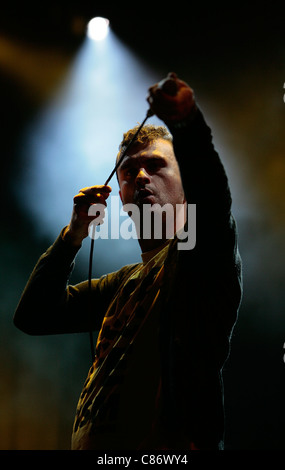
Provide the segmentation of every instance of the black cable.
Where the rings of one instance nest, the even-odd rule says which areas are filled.
[[[91,241],[89,261],[88,284],[89,306],[89,310],[90,322],[91,324],[92,314],[91,294],[92,276],[92,263],[93,259],[94,243],[96,227],[97,226],[93,225],[92,230],[91,237]],[[145,123],[148,118],[154,114],[150,108],[147,113],[145,118],[124,150],[114,168],[105,182],[105,186],[107,185],[115,173],[117,169],[121,163],[126,154],[126,153],[138,135]],[[93,337],[93,333],[90,329],[89,335],[90,339],[91,355],[92,365],[95,358],[95,351]]]
[[[92,312],[91,291],[92,271],[92,263],[94,247],[94,243],[95,229],[96,231],[95,225],[92,234],[91,244],[90,249],[89,262],[88,283],[88,302],[89,314],[90,324],[91,322],[92,316]],[[92,330],[89,331],[89,336],[91,352],[91,362],[92,364],[95,358],[95,350]]]
[[[129,143],[128,144],[122,153],[122,154],[119,159],[111,173],[107,179],[105,183],[105,185],[107,185],[111,179],[114,174],[121,163],[126,154],[126,153],[133,142],[134,141],[144,125],[147,119],[152,116],[154,114],[150,108],[147,112],[146,116]]]

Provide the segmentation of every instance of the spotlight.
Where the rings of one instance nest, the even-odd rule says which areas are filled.
[[[96,41],[100,41],[104,39],[107,35],[109,30],[109,20],[105,18],[101,17],[95,17],[88,22],[87,29],[87,36],[91,39]]]

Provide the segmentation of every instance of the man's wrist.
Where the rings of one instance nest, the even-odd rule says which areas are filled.
[[[77,236],[75,236],[73,232],[70,230],[69,226],[67,226],[62,233],[62,239],[71,246],[76,248],[80,248],[83,240]]]
[[[180,120],[178,120],[166,122],[166,124],[170,130],[178,130],[186,128],[190,126],[194,120],[197,113],[198,108],[195,103],[189,114],[184,118]]]

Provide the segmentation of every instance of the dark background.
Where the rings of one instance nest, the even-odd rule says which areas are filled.
[[[233,207],[239,229],[239,243],[244,265],[244,298],[233,337],[231,356],[225,367],[226,450],[285,450],[285,381],[284,346],[285,341],[284,244],[285,224],[284,97],[284,16],[280,3],[225,3],[157,2],[69,2],[67,6],[52,0],[36,3],[2,3],[0,16],[1,197],[1,258],[0,317],[1,397],[0,450],[34,449],[69,449],[72,424],[77,400],[89,367],[89,352],[88,337],[81,335],[54,337],[29,337],[14,328],[12,321],[13,313],[30,272],[39,256],[53,241],[48,236],[34,237],[35,223],[28,210],[24,212],[20,204],[21,194],[15,195],[14,189],[25,163],[19,156],[19,136],[28,122],[36,117],[61,79],[84,38],[83,24],[95,15],[110,18],[113,32],[162,79],[172,69],[193,87],[202,103],[217,119],[210,123],[228,172],[234,200]],[[11,50],[22,46],[23,53],[37,51],[27,63],[26,73],[19,78]],[[86,277],[86,266],[79,261],[73,275],[74,283]],[[33,88],[33,76],[40,66],[42,70],[42,86]],[[54,52],[55,62],[45,59],[45,51]],[[103,274],[105,265],[95,268]]]

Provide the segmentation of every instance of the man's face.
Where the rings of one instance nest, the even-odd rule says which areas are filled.
[[[120,188],[120,196],[123,204],[137,204],[140,208],[144,204],[159,204],[162,206],[167,203],[172,204],[174,208],[176,204],[183,204],[184,200],[184,193],[178,164],[174,154],[172,142],[159,138],[145,145],[134,145],[123,160],[117,171]]]

